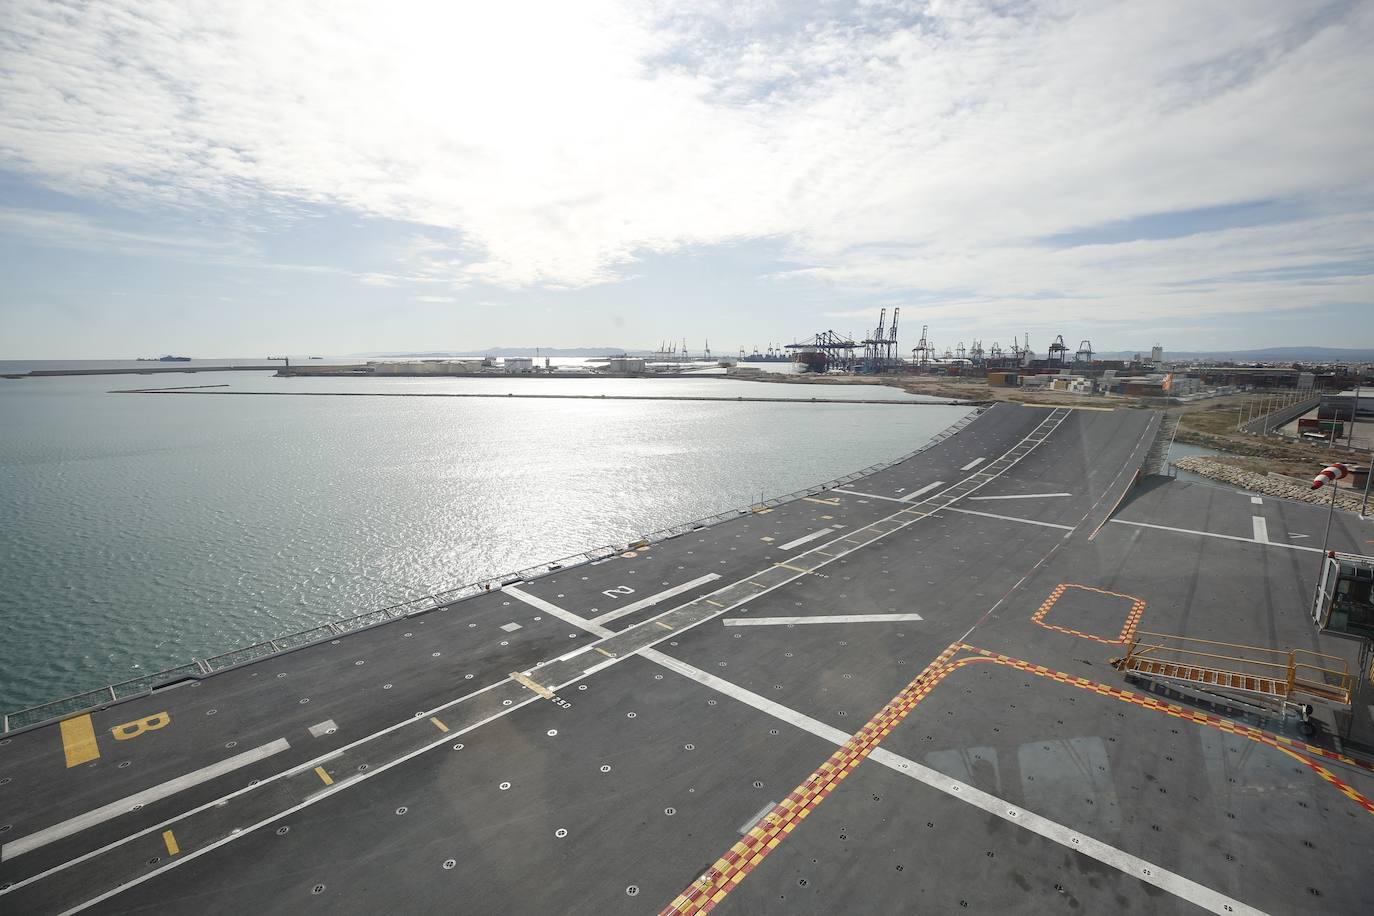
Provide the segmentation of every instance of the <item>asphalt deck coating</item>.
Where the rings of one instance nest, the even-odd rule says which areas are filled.
[[[1062,410],[1002,405],[910,460],[834,490],[688,533],[661,543],[250,664],[93,712],[96,758],[69,768],[58,724],[0,738],[0,911],[17,913],[96,912],[660,912],[741,839],[741,829],[796,788],[924,671],[931,684],[879,744],[719,898],[721,912],[1195,912],[1194,895],[1217,911],[1367,912],[1374,816],[1314,767],[1364,796],[1374,795],[1374,769],[1341,761],[1340,721],[1320,710],[1318,736],[1301,737],[1291,716],[1123,678],[1109,666],[1138,600],[1140,629],[1257,645],[1316,649],[1354,660],[1354,644],[1316,634],[1306,614],[1319,553],[1325,508],[1153,477],[1127,492],[1159,424],[1153,412]],[[285,739],[289,748],[31,848],[11,844],[199,769]],[[1368,554],[1374,525],[1336,512],[1331,547]],[[919,613],[919,620],[727,626],[727,621]],[[974,790],[1067,832],[1037,831],[970,802]],[[599,625],[578,623],[697,581],[663,601]],[[967,786],[966,797],[895,768],[919,765]],[[147,718],[164,723],[116,741],[112,729]],[[1091,855],[1072,848],[1069,834],[1106,845]],[[1254,517],[1265,519],[1268,543],[1256,543]],[[954,646],[945,670],[926,666]],[[525,671],[538,693],[507,675]]]

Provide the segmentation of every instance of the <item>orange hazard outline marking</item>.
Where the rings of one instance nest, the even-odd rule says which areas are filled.
[[[1302,763],[1369,813],[1374,815],[1374,803],[1325,767],[1292,749],[1296,746],[1320,756],[1354,764],[1373,772],[1374,768],[1318,747],[1192,710],[969,645],[958,643],[951,645],[786,798],[775,806],[742,838],[660,912],[660,916],[686,916],[710,912],[749,873],[876,748],[881,741],[948,675],[972,663],[1000,664],[1199,724],[1208,726],[1270,746]],[[976,653],[951,661],[961,651]]]
[[[1032,622],[1047,629],[1111,645],[1124,645],[1132,638],[1146,605],[1144,601],[1133,596],[1088,586],[1070,583],[1060,583],[1051,593],[1031,618]],[[1108,638],[1057,625],[1044,622],[1044,618],[1067,589],[1077,589],[1123,599],[1132,602],[1132,607],[1117,638]]]

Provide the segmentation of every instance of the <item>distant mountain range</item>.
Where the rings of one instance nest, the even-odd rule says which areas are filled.
[[[1173,361],[1201,360],[1205,359],[1244,362],[1374,362],[1374,349],[1293,346],[1246,350],[1165,351],[1165,359]],[[426,351],[380,351],[350,355],[359,358],[442,358],[484,356],[501,357],[532,357],[537,356],[576,358],[599,357],[618,355],[654,356],[654,350],[635,350],[617,347],[553,348],[517,347],[492,347],[480,350]],[[1097,351],[1094,355],[1100,359],[1128,359],[1137,354],[1148,357],[1149,348],[1140,350],[1116,351]],[[731,355],[727,349],[721,355]]]
[[[1208,359],[1244,362],[1359,362],[1374,361],[1374,349],[1363,348],[1339,348],[1308,346],[1293,346],[1246,350],[1164,351],[1166,360],[1177,361]],[[1111,359],[1115,358],[1126,359],[1138,353],[1148,358],[1149,348],[1135,351],[1095,352],[1096,358]]]
[[[653,351],[639,350],[628,350],[616,347],[562,348],[510,347],[493,347],[479,350],[409,352],[383,351],[350,354],[354,357],[387,358],[441,358],[482,356],[503,357],[528,357],[541,356],[578,358],[623,355],[652,355]]]

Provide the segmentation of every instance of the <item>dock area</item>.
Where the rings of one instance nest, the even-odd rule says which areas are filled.
[[[1242,700],[1124,675],[1114,667],[1142,632],[1321,653],[1355,665],[1355,644],[1316,633],[1308,614],[1327,511],[1221,487],[1140,475],[1160,428],[1159,412],[995,404],[910,458],[844,483],[584,560],[494,579],[467,596],[318,632],[130,698],[16,728],[0,737],[0,911],[18,913],[290,912],[719,913],[1357,913],[1369,909],[1374,828],[1374,762],[1339,716],[1318,708],[1311,733],[1294,717]],[[1368,554],[1374,522],[1335,512],[1329,546]],[[244,393],[211,388],[156,393]]]

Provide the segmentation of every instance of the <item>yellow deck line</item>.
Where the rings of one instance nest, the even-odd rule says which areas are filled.
[[[546,699],[551,699],[555,696],[552,691],[523,674],[519,672],[511,672],[509,676],[518,683],[536,693]]]
[[[164,841],[166,849],[169,855],[177,855],[180,851],[179,846],[174,835],[173,831],[169,829],[162,833],[162,837]]]
[[[661,621],[655,621],[656,625],[667,630],[671,630],[675,629],[672,626]]]
[[[440,730],[445,733],[449,731],[449,728],[440,720],[436,717],[430,717],[430,721]]]
[[[762,584],[752,580],[748,580],[748,584],[753,585],[760,588],[768,588],[768,586]]]
[[[801,573],[809,573],[813,570],[792,566],[785,563],[777,563],[776,566],[780,567]]]
[[[710,599],[705,599],[706,603],[710,604],[718,608],[723,608],[727,606],[722,604]]]
[[[98,758],[100,753],[90,714],[86,714],[64,720],[60,724],[60,731],[67,768],[71,768]]]
[[[821,499],[813,497],[803,497],[804,500],[825,505],[833,506],[837,506],[840,504],[838,499]]]
[[[325,770],[322,766],[315,767],[315,772],[326,786],[331,785],[335,782],[330,775]]]
[[[595,646],[594,650],[608,657],[615,658],[615,654],[599,646]]]

